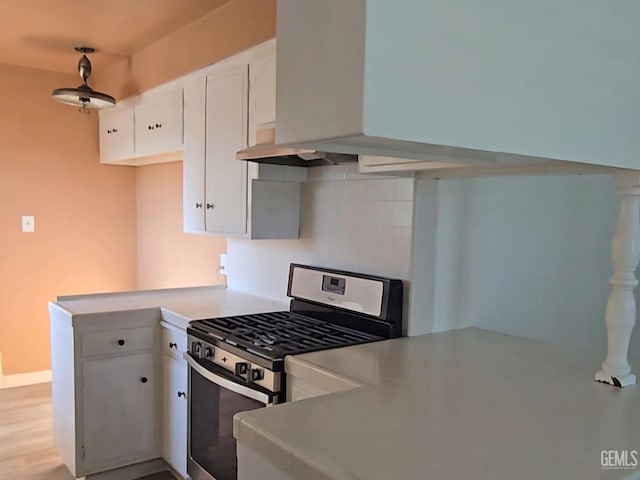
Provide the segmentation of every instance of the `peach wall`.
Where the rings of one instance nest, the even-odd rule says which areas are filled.
[[[187,25],[137,53],[131,59],[125,60],[111,70],[108,75],[97,71],[96,85],[119,98],[134,95],[213,63],[275,37],[276,33],[276,0],[233,0],[218,9]]]
[[[223,239],[182,234],[180,163],[135,168],[127,167],[101,166],[98,159],[97,115],[81,116],[74,108],[54,103],[48,95],[53,88],[77,84],[77,76],[0,65],[0,267],[0,350],[4,375],[49,369],[49,335],[47,301],[63,294],[216,283],[215,268],[226,243]],[[275,37],[275,0],[233,0],[228,4],[173,33],[106,72],[96,64],[93,86],[121,98],[149,89]],[[36,218],[36,233],[20,233],[20,216],[32,213]]]
[[[226,251],[226,238],[183,233],[182,194],[182,162],[168,163],[138,167],[136,171],[137,213],[138,220],[137,233],[137,268],[138,274],[137,285],[138,289],[170,288],[180,286],[197,286],[223,283],[224,277],[216,273],[216,268],[219,264],[219,254]]]
[[[182,233],[182,163],[137,167],[138,242],[137,257],[138,289],[147,289],[222,283],[223,278],[216,275],[216,268],[219,264],[219,254],[226,251],[226,239]],[[256,45],[275,36],[275,0],[232,0],[230,3],[173,33],[135,55],[121,65],[121,70],[112,76],[109,84],[101,84],[110,92],[140,93]]]
[[[98,160],[97,115],[81,115],[75,108],[54,102],[49,95],[53,88],[77,84],[76,76],[10,66],[0,65],[0,349],[4,375],[49,369],[49,335],[47,302],[62,294],[134,289],[135,285],[136,225],[135,170],[129,167],[116,168],[100,165]],[[36,233],[21,233],[21,217],[24,213],[35,215]]]

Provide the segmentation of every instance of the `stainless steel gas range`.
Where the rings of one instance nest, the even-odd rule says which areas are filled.
[[[237,476],[236,446],[233,434],[233,416],[239,412],[270,406],[285,401],[284,356],[353,345],[402,336],[402,317],[403,285],[401,280],[301,265],[291,263],[287,295],[292,298],[289,311],[274,312],[215,318],[191,322],[187,330],[189,343],[185,357],[189,365],[188,474],[194,480],[235,480]]]

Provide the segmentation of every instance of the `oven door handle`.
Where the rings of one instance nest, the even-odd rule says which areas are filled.
[[[192,369],[209,381],[238,394],[268,405],[272,403],[270,396],[266,394],[241,384],[215,373],[201,365],[197,361],[189,352],[184,352],[183,356],[184,358]]]

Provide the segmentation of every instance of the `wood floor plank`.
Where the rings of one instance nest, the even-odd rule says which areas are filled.
[[[73,476],[65,468],[53,447],[51,403],[51,387],[49,383],[31,386],[0,390],[0,478],[32,480],[72,480]]]

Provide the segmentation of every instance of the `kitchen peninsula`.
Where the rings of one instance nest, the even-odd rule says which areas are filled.
[[[197,287],[191,288],[60,297],[49,305],[51,325],[53,426],[55,447],[73,477],[133,479],[169,468],[186,479],[187,439],[187,396],[188,388],[187,367],[183,357],[187,349],[186,326],[192,320],[227,315],[242,314],[285,309],[286,303],[218,287]]]
[[[632,451],[640,446],[640,390],[633,386],[622,390],[590,380],[589,363],[584,355],[572,355],[548,344],[470,327],[462,330],[386,341],[287,358],[287,375],[305,379],[309,384],[322,384],[325,392],[339,392],[237,415],[233,431],[238,441],[239,479],[290,480],[399,479],[498,479],[638,478],[638,470],[602,470],[601,459],[602,450]]]

